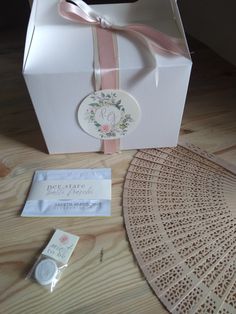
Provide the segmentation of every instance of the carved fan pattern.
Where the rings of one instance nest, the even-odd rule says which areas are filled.
[[[150,149],[141,150],[137,153],[132,161],[127,173],[124,187],[123,200],[123,206],[126,228],[133,252],[147,280],[160,300],[171,313],[212,313],[229,314],[236,313],[236,167],[225,162],[191,144],[183,143],[174,148]]]

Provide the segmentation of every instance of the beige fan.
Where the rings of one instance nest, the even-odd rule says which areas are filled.
[[[132,161],[127,174],[124,187],[123,204],[126,228],[133,251],[146,278],[160,300],[170,312],[182,314],[189,313],[218,313],[223,314],[236,313],[236,167],[228,164],[190,144],[182,144],[174,148],[152,149],[142,150],[137,153]]]

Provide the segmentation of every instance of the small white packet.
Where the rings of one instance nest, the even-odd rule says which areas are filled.
[[[40,285],[52,292],[61,277],[62,273],[67,266],[70,258],[79,240],[79,237],[63,231],[58,229],[54,233],[51,239],[37,260],[28,274],[26,278],[29,279],[29,278],[35,281]]]
[[[100,169],[74,169],[52,170],[39,170],[35,172],[29,195],[22,212],[21,216],[28,217],[67,217],[90,216],[111,216],[111,169],[107,168],[102,168]]]

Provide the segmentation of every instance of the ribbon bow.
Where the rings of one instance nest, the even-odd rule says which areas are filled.
[[[115,25],[106,18],[99,14],[83,1],[81,0],[76,0],[72,1],[68,0],[60,0],[59,7],[59,12],[61,16],[71,21],[72,21],[93,26],[97,26],[102,28],[129,33],[134,36],[142,40],[146,45],[149,49],[152,54],[158,53],[168,55],[182,55],[186,56],[186,52],[183,40],[169,36],[149,26],[141,24],[131,24],[124,26]]]

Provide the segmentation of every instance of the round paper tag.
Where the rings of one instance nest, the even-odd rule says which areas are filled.
[[[141,110],[136,100],[129,93],[119,90],[101,90],[91,94],[85,98],[79,107],[78,114],[78,120],[81,127],[85,132],[94,137],[105,140],[106,139],[117,139],[123,137],[133,131],[139,123],[141,115]]]

